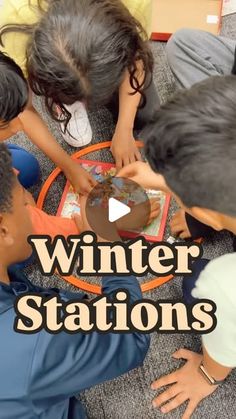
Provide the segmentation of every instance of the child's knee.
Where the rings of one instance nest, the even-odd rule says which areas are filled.
[[[16,167],[19,171],[19,175],[18,177],[20,182],[26,189],[29,188],[38,182],[40,175],[40,167],[38,162],[36,158],[31,154],[25,151],[21,151],[22,154],[21,157],[19,166],[16,165]]]
[[[169,64],[173,69],[179,60],[182,60],[186,47],[191,49],[199,35],[199,31],[193,29],[189,29],[185,28],[177,31],[173,34],[167,43],[166,50],[168,60]]]
[[[28,152],[26,158],[28,161],[28,166],[30,174],[32,179],[34,179],[34,183],[38,181],[40,174],[40,168],[38,160],[37,161],[36,157],[29,153]]]

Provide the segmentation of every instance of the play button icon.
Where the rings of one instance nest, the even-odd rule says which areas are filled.
[[[110,222],[114,222],[120,219],[131,212],[131,208],[114,198],[110,198],[108,202],[108,217]]]
[[[114,227],[121,233],[130,230],[141,231],[143,226],[145,226],[150,218],[151,208],[150,202],[147,194],[144,189],[130,179],[115,177],[111,177],[96,185],[88,196],[86,203],[86,215],[88,223],[91,228],[96,234],[99,237],[112,242],[112,231],[114,234]]]

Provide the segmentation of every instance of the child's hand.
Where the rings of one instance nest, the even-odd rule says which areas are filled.
[[[142,160],[141,155],[136,145],[136,143],[132,133],[127,133],[126,131],[116,130],[112,140],[111,151],[115,160],[117,170],[119,170],[123,167],[138,160]]]
[[[183,349],[181,349],[172,355],[176,359],[183,359],[187,360],[184,366],[176,371],[161,378],[153,383],[151,387],[153,390],[157,390],[169,385],[172,385],[153,400],[153,407],[159,407],[162,413],[168,413],[177,408],[187,401],[188,401],[188,405],[182,418],[183,419],[189,419],[200,402],[215,391],[218,386],[213,386],[207,383],[207,382],[198,370],[202,359],[202,355]]]
[[[157,199],[151,198],[148,203],[147,201],[136,205],[132,207],[132,211],[127,215],[123,217],[119,220],[116,223],[118,230],[122,231],[129,230],[142,230],[146,226],[150,225],[154,219],[158,217],[160,213],[160,205]]]
[[[181,209],[175,213],[170,222],[171,233],[173,236],[177,236],[183,239],[191,238],[191,234],[186,221],[185,212],[183,209]]]
[[[85,196],[81,195],[80,195],[79,199],[80,205],[80,215],[74,213],[72,217],[76,224],[78,228],[80,234],[87,231],[92,231],[92,230],[88,222],[86,214],[86,203],[87,199]]]
[[[88,195],[91,191],[96,185],[97,184],[94,178],[84,169],[77,163],[72,160],[71,165],[69,171],[65,172],[65,174],[67,178],[73,187],[75,191],[76,192],[81,194],[82,195]]]
[[[143,162],[135,162],[121,169],[118,174],[119,177],[128,178],[135,182],[142,187],[146,189],[165,190],[163,183],[163,179],[161,175],[159,175],[152,171],[152,170],[148,164]]]

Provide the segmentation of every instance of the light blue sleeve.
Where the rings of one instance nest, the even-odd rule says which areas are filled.
[[[213,360],[226,367],[232,368],[236,367],[236,253],[225,255],[210,262],[201,274],[192,293],[195,298],[207,298],[215,302],[217,309],[216,313],[217,321],[217,325],[214,331],[203,336],[202,339],[204,346]]]

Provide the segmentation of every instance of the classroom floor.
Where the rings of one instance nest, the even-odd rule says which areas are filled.
[[[153,409],[151,403],[154,393],[150,389],[151,382],[162,375],[171,372],[179,364],[171,359],[171,354],[182,346],[194,350],[200,350],[200,340],[197,336],[179,335],[160,335],[153,333],[151,346],[143,367],[135,370],[111,382],[103,384],[85,392],[80,396],[86,406],[89,419],[151,419],[164,417],[159,411]],[[192,418],[231,419],[236,418],[236,370],[223,386],[211,397],[202,402]],[[168,99],[175,89],[174,82],[166,60],[165,43],[153,43],[152,47],[155,57],[155,65],[154,80],[160,97],[163,102]],[[111,139],[113,128],[110,115],[102,109],[90,115],[94,136],[93,143],[104,141]],[[231,239],[228,234],[216,234],[214,238],[210,237],[204,243],[205,256],[211,258],[232,251]],[[144,296],[154,299],[181,299],[181,277],[175,279]],[[43,182],[53,169],[53,165],[20,133],[11,141],[19,144],[36,155],[40,163],[42,171],[42,180]],[[43,278],[35,266],[27,270],[31,280],[39,285],[64,287],[76,290],[64,281],[57,278]],[[62,175],[53,187],[48,197],[45,208],[50,213],[54,214],[60,198],[64,180]],[[222,34],[236,39],[236,14],[223,19]],[[60,132],[56,123],[48,117],[40,100],[36,99],[36,104],[54,135],[62,143]],[[110,160],[109,151],[96,153],[86,158],[104,160]],[[169,418],[181,418],[183,407],[166,416]],[[33,192],[36,197],[42,184],[37,186]],[[65,149],[70,153],[76,151],[64,144]]]

